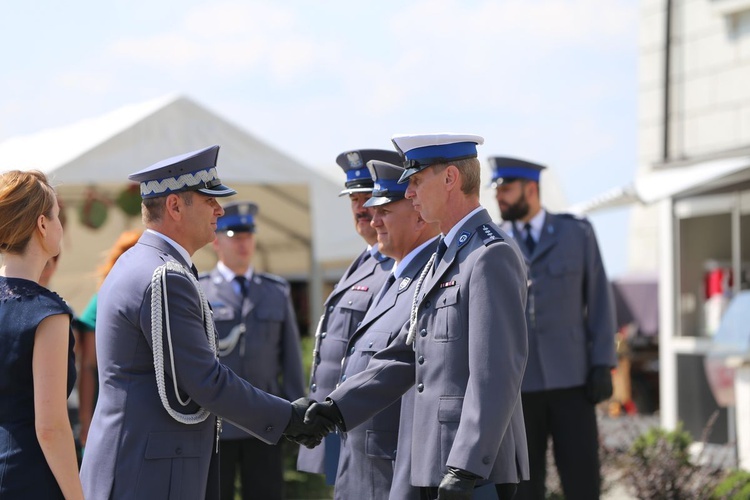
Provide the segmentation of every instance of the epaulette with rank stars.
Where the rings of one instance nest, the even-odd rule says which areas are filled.
[[[290,283],[285,279],[279,276],[273,274],[265,273],[256,273],[256,277],[257,276],[261,278],[272,282],[277,285],[281,286],[284,290],[289,290],[291,287]]]
[[[482,224],[475,230],[480,236],[483,240],[484,245],[488,246],[491,244],[504,241],[504,238],[496,228],[489,224]]]

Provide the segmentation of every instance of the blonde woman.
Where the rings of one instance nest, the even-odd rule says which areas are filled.
[[[3,258],[0,268],[0,498],[83,498],[66,401],[76,380],[71,325],[72,311],[61,298],[38,283],[46,263],[59,253],[63,232],[55,193],[42,172],[11,171],[0,174],[0,252]]]

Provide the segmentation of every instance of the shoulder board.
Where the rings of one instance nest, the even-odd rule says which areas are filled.
[[[557,216],[567,219],[575,220],[576,221],[589,223],[589,221],[585,216],[569,213],[558,213]]]
[[[281,277],[276,275],[265,273],[256,273],[260,278],[268,280],[284,287],[285,288],[290,288],[290,285],[288,281]]]
[[[491,244],[504,241],[504,237],[500,233],[493,225],[489,224],[483,224],[476,228],[476,231],[481,239],[482,238],[483,242],[485,246],[489,246]]]
[[[578,225],[578,227],[584,231],[593,231],[593,226],[589,219],[584,216],[568,213],[561,213],[556,215],[562,219],[571,222]]]

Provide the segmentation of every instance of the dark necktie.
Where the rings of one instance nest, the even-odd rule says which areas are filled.
[[[358,269],[361,265],[371,257],[371,255],[369,251],[365,251],[360,255],[352,269],[351,273],[352,273]]]
[[[435,257],[432,264],[432,274],[434,275],[435,271],[439,265],[447,249],[447,245],[446,245],[444,237],[441,237],[436,251],[435,253]]]
[[[238,283],[240,291],[240,293],[243,298],[247,297],[249,284],[248,281],[245,276],[244,276],[239,275],[235,276],[234,281]]]
[[[445,242],[445,239],[441,237],[441,238],[436,251],[435,266],[436,267],[442,259],[442,258],[447,250],[447,246]]]
[[[191,264],[191,269],[192,273],[197,280],[199,277],[198,271],[195,265],[193,264]]]
[[[531,231],[531,226],[528,222],[523,226],[526,231],[525,244],[527,248],[529,255],[533,254],[534,250],[536,246],[536,242],[533,237]]]
[[[365,262],[371,257],[371,254],[368,250],[361,255],[358,263],[357,266],[358,267],[360,266]]]
[[[392,272],[381,289],[376,301],[375,304],[376,305],[380,302],[396,279],[395,275]]]

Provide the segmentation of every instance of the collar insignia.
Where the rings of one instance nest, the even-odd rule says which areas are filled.
[[[402,278],[399,284],[398,290],[401,291],[405,290],[409,285],[411,281],[411,277],[405,277],[403,278]]]
[[[468,231],[464,231],[459,235],[458,240],[458,246],[460,247],[465,244],[468,240],[472,233]]]

